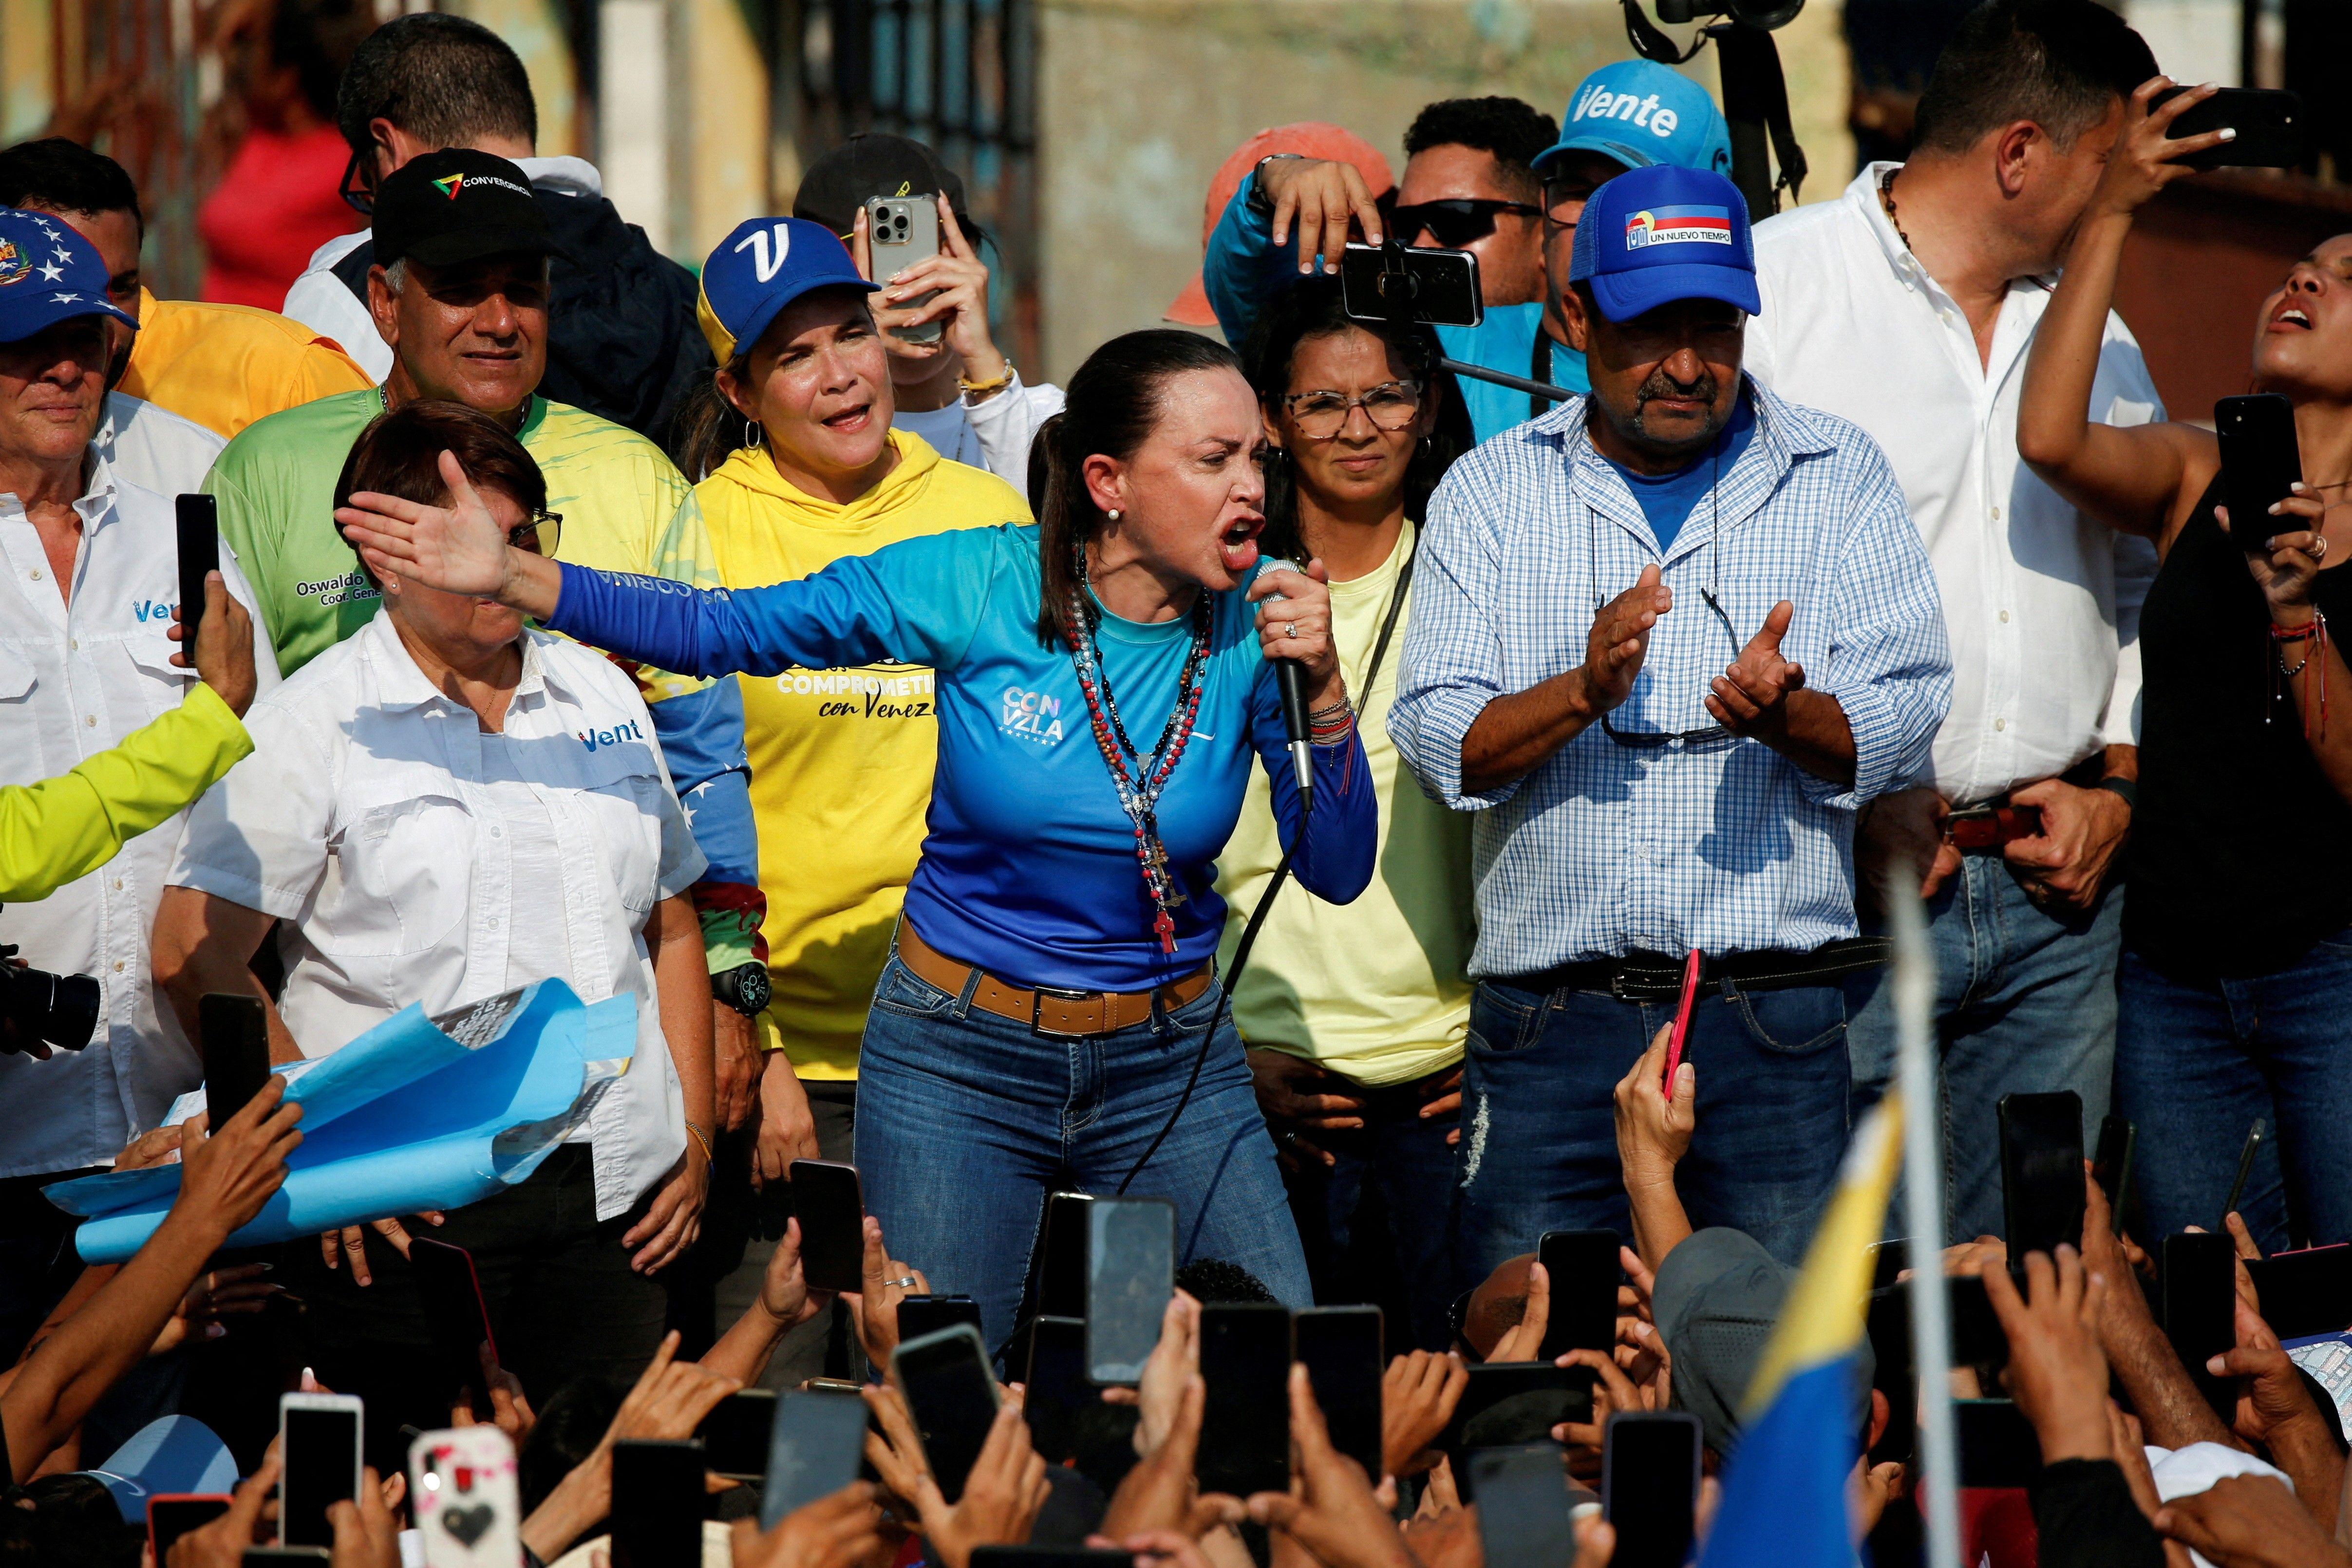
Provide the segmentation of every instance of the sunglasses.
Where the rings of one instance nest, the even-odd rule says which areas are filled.
[[[1391,214],[1396,234],[1410,243],[1426,232],[1444,248],[1461,248],[1495,232],[1496,214],[1506,212],[1528,215],[1538,215],[1543,209],[1531,204],[1496,199],[1446,199],[1419,204],[1396,205]]]
[[[362,160],[373,157],[373,149],[365,152],[354,152],[349,158],[338,185],[338,194],[346,204],[362,216],[373,216],[373,193],[368,186],[364,177],[365,171]]]
[[[509,532],[508,542],[514,549],[551,558],[557,553],[562,515],[541,510]]]

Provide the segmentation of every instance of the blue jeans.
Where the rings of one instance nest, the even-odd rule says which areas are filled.
[[[1942,1078],[1941,1134],[1948,1240],[2004,1233],[1997,1105],[2005,1093],[2074,1091],[2083,1102],[2086,1152],[2093,1148],[2108,1108],[2116,1033],[2116,980],[2124,889],[2110,885],[2088,914],[2059,917],[2034,906],[1999,854],[1971,853],[1927,906],[1938,988],[1935,1006]],[[1880,1098],[1898,1073],[1895,1003],[1887,970],[1875,970],[1850,981],[1853,1017],[1849,1031],[1856,1116]],[[1902,1233],[1900,1198],[1889,1206],[1889,1234]],[[2143,1129],[2141,1160],[2156,1154]]]
[[[2122,1019],[2116,1034],[2116,1099],[2118,1111],[2137,1124],[2134,1182],[2151,1239],[2192,1225],[2217,1229],[2245,1139],[2257,1116],[2268,1128],[2239,1206],[2254,1239],[2266,1253],[2290,1246],[2290,1235],[2317,1246],[2352,1239],[2352,929],[2320,943],[2284,971],[2252,979],[2201,980],[2170,977],[2127,950],[2122,960]]]
[[[861,1048],[855,1146],[867,1209],[881,1220],[889,1254],[922,1270],[934,1293],[969,1293],[978,1301],[992,1352],[1012,1336],[1046,1195],[1059,1189],[1110,1194],[1173,1112],[1222,992],[1215,984],[1188,1005],[1114,1034],[1076,1040],[1047,1036],[979,1009],[915,976],[894,956],[879,979]],[[1186,1111],[1130,1188],[1133,1195],[1170,1197],[1176,1208],[1178,1261],[1215,1258],[1242,1267],[1291,1307],[1312,1304],[1307,1271],[1240,1040],[1228,1017],[1220,1028]]]
[[[1474,1287],[1507,1258],[1532,1251],[1545,1230],[1612,1228],[1631,1239],[1630,1216],[1614,1132],[1613,1091],[1660,1027],[1673,1020],[1675,1005],[1622,1002],[1605,992],[1559,990],[1547,995],[1483,980],[1475,993],[1467,1041],[1459,1160],[1458,1289]],[[1798,1263],[1838,1172],[1849,1129],[1844,992],[1833,984],[1708,998],[1696,1004],[1685,1053],[1696,1071],[1696,1133],[1675,1179],[1694,1227],[1729,1226],[1747,1231],[1783,1262]]]
[[[1368,1191],[1375,1191],[1385,1212],[1385,1236],[1370,1239],[1390,1256],[1412,1321],[1388,1326],[1391,1343],[1401,1342],[1407,1328],[1413,1346],[1441,1352],[1452,1343],[1447,1314],[1454,1297],[1454,1172],[1456,1155],[1446,1135],[1461,1124],[1455,1114],[1424,1119],[1417,1113],[1425,1097],[1417,1083],[1381,1089],[1352,1087],[1366,1101],[1365,1128],[1310,1131],[1308,1140],[1335,1156],[1330,1168],[1307,1159],[1289,1183],[1310,1264],[1324,1286],[1317,1293],[1326,1304],[1377,1300],[1347,1270],[1356,1227],[1367,1220],[1362,1204]]]

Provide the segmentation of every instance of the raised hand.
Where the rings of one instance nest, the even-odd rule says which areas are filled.
[[[376,492],[354,492],[333,517],[372,571],[445,591],[496,599],[541,619],[552,613],[561,576],[553,561],[514,548],[452,453],[444,452],[437,462],[450,499],[447,507],[430,506]]]
[[[1781,643],[1793,620],[1793,603],[1784,600],[1775,605],[1763,624],[1723,675],[1713,680],[1706,705],[1710,714],[1728,730],[1767,740],[1786,732],[1786,697],[1805,686],[1806,677],[1802,666],[1781,656]]]
[[[2242,523],[2231,518],[2226,507],[2215,508],[2218,521],[2235,538],[2242,528],[2262,530],[2264,548],[2245,549],[2248,567],[2269,606],[2273,622],[2284,627],[2307,625],[2314,617],[2313,589],[2327,548],[2324,534],[2326,507],[2317,491],[2298,481],[2292,495],[2273,506],[2268,516]]]
[[[1306,159],[1277,159],[1262,163],[1255,175],[1260,190],[1273,206],[1270,238],[1276,249],[1283,246],[1297,223],[1298,272],[1312,273],[1317,254],[1323,256],[1325,273],[1338,274],[1351,219],[1360,227],[1367,244],[1382,244],[1382,221],[1379,207],[1360,172],[1345,162]]]
[[[840,1297],[848,1304],[870,1364],[886,1368],[899,1340],[897,1317],[898,1303],[909,1294],[928,1294],[930,1289],[923,1274],[905,1262],[887,1257],[879,1219],[869,1215],[863,1219],[862,1291]],[[897,1282],[911,1279],[911,1287]]]
[[[2181,158],[2228,142],[2236,133],[2230,128],[2176,140],[2170,138],[2170,126],[2183,112],[2211,97],[2217,89],[2210,84],[2182,90],[2162,104],[2151,106],[2157,95],[2176,86],[2168,77],[2159,76],[2139,85],[2126,106],[2124,128],[2107,161],[2093,199],[2094,211],[2128,214],[2155,196],[2164,186],[2196,171],[2178,161]]]
[[[1672,610],[1672,591],[1664,586],[1658,564],[1645,564],[1633,587],[1603,606],[1588,635],[1588,657],[1580,671],[1586,703],[1598,713],[1620,706],[1629,696],[1645,658],[1650,633],[1659,618]]]

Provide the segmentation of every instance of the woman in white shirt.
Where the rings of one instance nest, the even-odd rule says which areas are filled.
[[[156,979],[188,1028],[205,992],[261,993],[247,965],[276,921],[288,978],[269,1020],[272,1061],[324,1056],[413,1002],[432,1016],[547,978],[562,978],[585,1001],[632,992],[640,999],[635,1056],[575,1137],[520,1186],[446,1216],[436,1238],[471,1249],[501,1357],[538,1399],[585,1372],[635,1375],[665,1332],[666,1291],[655,1275],[694,1244],[708,1182],[714,1077],[708,977],[689,886],[703,870],[634,683],[597,652],[533,631],[499,605],[387,578],[377,619],[257,706],[247,720],[257,749],[194,808],[154,930]],[[372,1434],[446,1424],[448,1376],[436,1363],[397,1222],[379,1224],[397,1249],[362,1250],[356,1228],[291,1251],[286,1281],[309,1302],[307,1355],[326,1385],[365,1396]],[[521,548],[555,548],[542,476],[519,442],[490,417],[451,402],[414,402],[379,418],[357,440],[335,493],[384,489],[427,504],[446,497],[445,469],[460,462]]]

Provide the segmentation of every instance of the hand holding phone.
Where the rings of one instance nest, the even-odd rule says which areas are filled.
[[[877,197],[867,204],[868,240],[872,281],[884,283],[911,266],[939,255],[940,228],[937,196],[929,194]],[[889,326],[889,334],[909,343],[930,344],[940,340],[946,325],[943,318],[914,328]],[[917,312],[937,297],[937,290],[916,295],[897,307],[902,312]]]
[[[1549,1311],[1544,1335],[1534,1358],[1549,1365],[1573,1349],[1613,1353],[1616,1338],[1620,1237],[1612,1230],[1546,1232],[1538,1240],[1538,1260],[1546,1270],[1549,1285]]]
[[[2166,1333],[2192,1379],[2225,1419],[2233,1401],[2228,1382],[2206,1371],[2209,1359],[2235,1346],[2235,1246],[2229,1236],[2204,1232],[2181,1232],[2164,1237],[2160,1248],[2159,1282]]]
[[[336,1500],[356,1500],[362,1482],[362,1402],[358,1396],[334,1394],[287,1393],[280,1397],[279,1450],[281,1455],[279,1537],[285,1546],[332,1548],[334,1535],[326,1512]]]
[[[1270,1303],[1211,1303],[1201,1308],[1200,1371],[1206,1389],[1195,1471],[1202,1491],[1246,1498],[1259,1492],[1287,1490],[1289,1484],[1290,1432],[1288,1375],[1292,1356],[1291,1318],[1287,1309]]]
[[[971,1471],[980,1456],[996,1416],[998,1397],[980,1333],[964,1323],[898,1345],[892,1355],[892,1376],[905,1400],[931,1472],[944,1500],[952,1504],[961,1499]]]
[[[495,1406],[481,1359],[485,1346],[494,1365],[498,1360],[496,1343],[471,1255],[466,1249],[421,1235],[411,1239],[408,1260],[438,1364],[453,1386],[465,1388],[473,1416],[483,1422],[491,1419]]]
[[[1385,1469],[1382,1445],[1384,1319],[1377,1306],[1336,1306],[1303,1310],[1293,1315],[1295,1357],[1307,1368],[1310,1385],[1334,1448],[1357,1461],[1376,1486]]]
[[[1174,1209],[1163,1199],[1099,1198],[1087,1205],[1087,1309],[1088,1375],[1099,1385],[1136,1384],[1159,1340],[1163,1317],[1174,1287]]]
[[[1661,1083],[1661,1096],[1669,1101],[1673,1100],[1675,1078],[1684,1057],[1687,1035],[1703,969],[1704,955],[1700,949],[1694,948],[1687,954],[1676,1014],[1669,1040],[1668,1050]]]
[[[1696,1416],[1682,1411],[1629,1412],[1612,1414],[1603,1434],[1602,1507],[1617,1538],[1611,1568],[1682,1568],[1693,1538],[1700,1465],[1701,1425]]]
[[[216,1134],[258,1092],[269,1075],[265,1004],[256,996],[211,992],[201,997],[199,1004],[199,1049],[203,1062],[207,1124]]]
[[[2011,1266],[2021,1269],[2026,1253],[2039,1250],[2054,1258],[2061,1243],[2081,1248],[2085,1197],[2081,1099],[2073,1091],[2048,1093],[2013,1093],[2002,1096],[1996,1105],[2000,1129],[2005,1236]]]
[[[687,1441],[621,1440],[612,1446],[611,1568],[700,1568],[702,1522],[707,1507],[703,1450],[698,1443]]]
[[[205,585],[207,574],[219,569],[217,499],[207,494],[189,493],[175,497],[180,623],[183,629],[183,648],[192,667],[194,662],[195,639],[205,604]]]
[[[864,1212],[858,1172],[852,1164],[798,1158],[791,1162],[788,1172],[793,1211],[801,1228],[800,1250],[804,1280],[809,1290],[855,1293],[864,1290]]]
[[[858,1479],[868,1423],[866,1406],[854,1388],[847,1393],[812,1390],[785,1393],[775,1399],[761,1496],[761,1530],[772,1530],[786,1515],[845,1488]]]
[[[2235,134],[2230,141],[2173,160],[2187,168],[2201,171],[2228,167],[2294,168],[2303,161],[2303,103],[2298,94],[2285,90],[2224,87],[2179,112],[2166,130],[2168,140],[2181,141],[2229,128]],[[2157,93],[2149,102],[2151,111],[2189,89],[2177,87]]]

